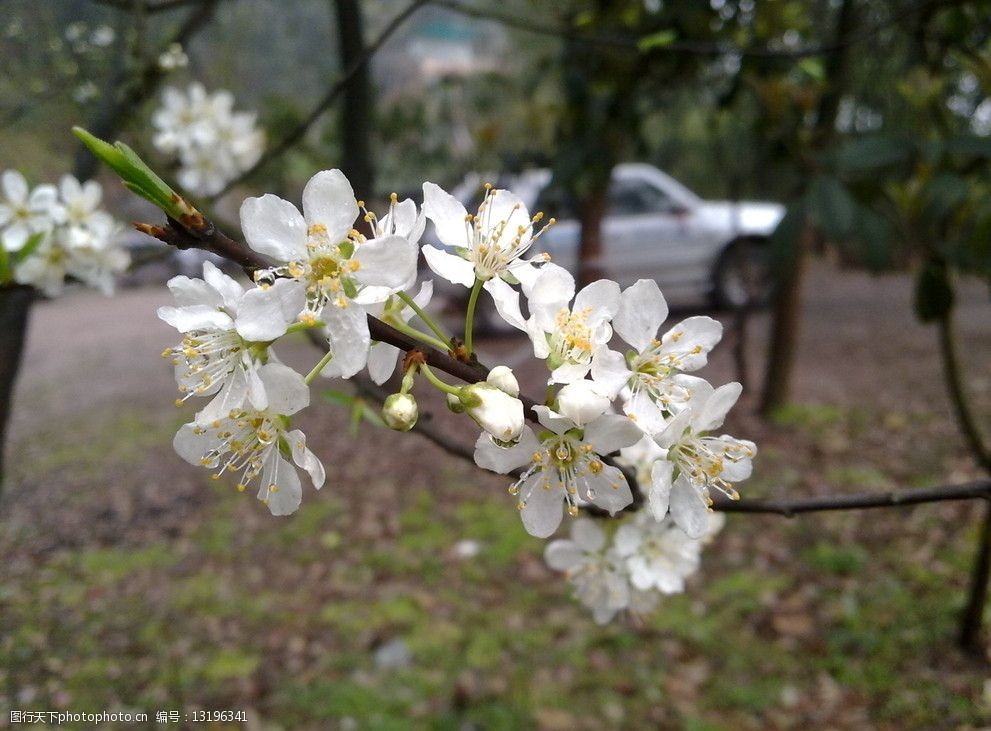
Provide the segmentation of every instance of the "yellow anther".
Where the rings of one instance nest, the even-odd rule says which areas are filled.
[[[578,515],[579,511],[578,507],[572,504],[568,506],[568,512],[570,516],[574,517]]]

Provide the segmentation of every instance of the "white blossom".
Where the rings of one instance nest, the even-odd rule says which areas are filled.
[[[723,326],[712,318],[701,316],[687,318],[664,334],[660,340],[656,339],[658,329],[667,316],[668,307],[656,283],[652,280],[641,279],[622,293],[620,307],[612,322],[615,332],[635,349],[625,357],[603,345],[596,350],[592,363],[592,378],[613,398],[624,388],[629,389],[623,410],[635,418],[645,433],[654,434],[663,429],[667,417],[679,410],[692,396],[702,379],[680,375],[706,366],[708,352],[720,341]]]
[[[653,515],[662,515],[669,509],[674,522],[694,539],[705,534],[708,522],[711,489],[717,489],[731,499],[740,498],[732,484],[750,477],[753,459],[757,452],[753,442],[728,436],[707,436],[708,432],[721,426],[729,409],[734,405],[741,392],[740,383],[729,383],[717,389],[699,389],[683,410],[673,417],[666,428],[656,438],[658,445],[666,451],[666,458],[656,461],[651,473],[652,481],[649,496]]]
[[[570,539],[560,539],[550,542],[545,549],[545,560],[552,569],[565,572],[579,602],[592,611],[594,619],[599,625],[610,621],[616,613],[629,607],[631,599],[631,592],[622,557],[614,550],[606,548],[606,536],[599,526],[589,519],[577,519],[571,524]]]
[[[581,425],[575,422],[588,417],[588,413],[558,413],[542,405],[533,408],[545,429],[539,437],[528,427],[524,427],[519,443],[510,447],[499,446],[485,433],[476,442],[475,461],[480,467],[504,474],[518,468],[524,468],[521,477],[510,488],[511,494],[517,495],[524,527],[532,536],[547,537],[558,528],[566,503],[570,514],[577,514],[579,501],[589,502],[614,514],[632,502],[631,490],[622,471],[603,462],[601,456],[635,443],[641,436],[640,430],[627,417],[610,413],[602,414]],[[567,402],[559,406],[567,411]]]
[[[180,164],[177,175],[180,185],[194,194],[215,196],[230,182],[257,162],[264,150],[266,136],[257,127],[255,113],[235,111],[233,95],[224,89],[211,94],[199,83],[192,83],[185,92],[169,86],[162,93],[162,105],[151,117],[156,130],[152,144],[161,151],[177,158]],[[158,62],[165,68],[181,65],[183,57],[181,46],[176,53],[172,47]]]
[[[326,376],[351,377],[366,365],[370,341],[365,304],[371,304],[408,285],[415,275],[417,252],[415,245],[402,235],[392,234],[365,240],[352,228],[360,210],[351,186],[340,169],[318,172],[307,184],[303,192],[303,213],[287,201],[270,194],[245,200],[241,207],[241,223],[247,243],[252,249],[281,263],[274,268],[259,272],[256,277],[286,277],[305,297],[305,307],[299,314],[300,321],[313,324],[324,321],[333,358],[322,374]]]
[[[175,366],[179,390],[185,394],[177,405],[194,396],[217,395],[197,416],[197,422],[211,422],[249,404],[254,409],[264,409],[269,404],[259,373],[266,350],[262,345],[283,335],[303,305],[302,293],[287,280],[279,280],[269,287],[246,290],[236,281],[222,272],[210,262],[205,262],[203,280],[179,276],[170,280],[168,284],[177,306],[160,308],[157,315],[184,335],[181,344],[162,352]]]
[[[542,220],[544,214],[538,213],[531,217],[525,204],[512,192],[486,186],[484,198],[476,214],[469,214],[462,203],[435,184],[428,182],[423,184],[424,201],[423,208],[425,215],[434,223],[438,239],[449,251],[429,245],[423,246],[424,257],[429,267],[439,276],[455,284],[472,287],[477,279],[484,281],[483,287],[493,298],[499,314],[516,327],[524,328],[519,306],[519,293],[510,285],[532,282],[539,271],[537,265],[549,259],[544,253],[528,260],[523,258],[544,229],[535,233],[534,226]]]
[[[63,215],[57,199],[57,191],[54,186],[45,184],[30,189],[24,176],[16,170],[7,170],[0,176],[3,198],[0,202],[0,236],[5,249],[12,252],[20,250],[34,234],[50,232]]]
[[[568,383],[585,378],[591,367],[593,353],[608,342],[612,335],[611,320],[620,307],[620,288],[614,281],[599,280],[588,285],[575,295],[575,282],[571,274],[557,265],[547,263],[530,286],[523,284],[531,316],[523,325],[532,342],[535,357],[545,359],[551,372],[549,383]]]
[[[218,478],[227,471],[239,474],[238,490],[243,491],[256,481],[260,484],[256,497],[266,504],[273,515],[288,515],[299,509],[302,493],[301,482],[293,463],[307,472],[315,488],[321,488],[325,477],[324,469],[318,458],[307,448],[304,433],[299,430],[289,430],[287,418],[309,404],[309,391],[301,376],[290,368],[279,363],[269,363],[258,369],[258,376],[267,395],[267,408],[234,409],[227,415],[204,425],[195,421],[182,426],[174,438],[175,451],[187,462],[217,470],[213,477]]]

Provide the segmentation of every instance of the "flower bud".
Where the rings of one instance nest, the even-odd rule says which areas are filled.
[[[486,380],[490,385],[494,386],[505,393],[513,397],[518,397],[520,391],[518,382],[511,369],[506,366],[495,366],[489,373]]]
[[[462,388],[459,397],[467,414],[484,430],[496,439],[505,442],[515,442],[521,434],[524,424],[524,411],[522,401],[485,382],[480,382]]]
[[[382,411],[383,420],[392,429],[400,431],[409,431],[415,425],[418,415],[418,405],[412,394],[396,393],[386,397]]]

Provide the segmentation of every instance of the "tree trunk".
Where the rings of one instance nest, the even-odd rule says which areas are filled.
[[[803,283],[810,248],[803,236],[791,265],[783,269],[776,283],[772,320],[772,329],[765,380],[759,413],[766,417],[788,400],[800,325],[800,311]],[[850,71],[850,58],[849,45],[843,45],[857,25],[853,0],[842,0],[837,16],[833,39],[837,48],[826,58],[825,70],[829,85],[819,101],[816,120],[811,136],[813,149],[821,150],[829,146],[835,135],[836,117]]]
[[[351,77],[345,86],[340,114],[341,136],[341,168],[349,179],[359,198],[366,197],[373,200],[375,194],[375,173],[371,145],[371,136],[374,129],[374,104],[370,76],[370,64],[362,64]],[[356,58],[360,58],[365,54],[364,25],[360,0],[333,0],[338,26],[338,45],[341,68],[347,68]]]
[[[789,396],[792,374],[795,362],[801,317],[803,283],[808,263],[809,240],[813,234],[811,227],[806,223],[796,241],[797,251],[775,285],[772,307],[772,321],[771,336],[760,410],[761,416],[768,417],[777,409],[786,403]]]
[[[33,288],[20,285],[0,286],[0,491],[2,491],[5,476],[4,465],[4,446],[6,442],[6,429],[10,415],[13,391],[22,356],[23,347],[26,337],[30,309],[34,296]]]
[[[970,401],[967,396],[957,352],[952,319],[952,307],[937,320],[939,344],[943,373],[949,397],[958,426],[973,457],[984,470],[991,474],[991,452],[986,446],[974,416],[970,409]],[[973,561],[967,602],[960,618],[958,641],[961,648],[974,655],[982,655],[981,639],[983,620],[987,598],[989,574],[991,570],[991,502],[985,508],[977,551]]]
[[[604,181],[596,181],[595,190],[590,191],[583,199],[579,213],[580,227],[580,237],[578,271],[578,288],[603,277],[603,271],[601,266],[602,248],[602,223],[605,213],[609,178]]]

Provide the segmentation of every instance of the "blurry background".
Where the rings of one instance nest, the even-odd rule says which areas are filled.
[[[295,201],[313,171],[341,166],[370,204],[394,191],[420,199],[419,183],[431,179],[470,200],[485,179],[515,189],[560,222],[544,245],[583,278],[655,276],[683,315],[705,311],[723,320],[727,333],[704,374],[715,383],[743,380],[745,397],[726,430],[760,445],[754,478],[740,487],[746,497],[858,492],[961,482],[988,475],[991,422],[991,195],[991,3],[944,0],[779,0],[505,2],[365,0],[96,0],[56,3],[5,0],[0,7],[0,169],[19,168],[33,184],[68,172],[104,181],[107,206],[123,220],[159,220],[78,149],[68,130],[74,123],[127,142],[168,172],[151,147],[151,115],[167,85],[231,89],[239,109],[256,110],[274,155],[227,194],[199,202],[234,234],[242,198],[269,191]],[[986,643],[978,631],[984,592],[971,590],[988,516],[978,503],[794,518],[731,516],[686,594],[666,600],[653,615],[596,627],[542,560],[543,543],[525,535],[503,480],[448,456],[422,439],[363,426],[352,436],[348,415],[328,401],[304,412],[299,422],[328,468],[328,484],[287,521],[181,461],[171,450],[171,436],[193,409],[175,409],[172,370],[156,355],[176,339],[154,312],[170,300],[163,281],[200,266],[131,233],[137,267],[114,300],[80,290],[34,307],[10,424],[0,523],[0,710],[249,710],[252,728],[598,729],[603,728],[976,728],[991,722]],[[528,341],[495,330],[480,346],[482,362],[520,366],[526,390],[538,394],[544,373],[527,367]],[[289,363],[308,370],[318,355],[301,337],[279,353]],[[189,64],[163,69],[159,56],[179,41]],[[455,305],[458,292],[443,292],[435,306]]]

